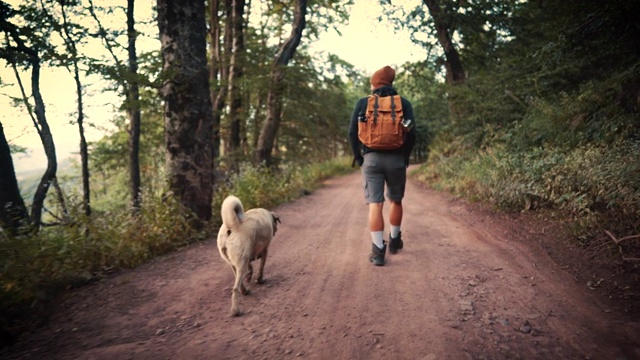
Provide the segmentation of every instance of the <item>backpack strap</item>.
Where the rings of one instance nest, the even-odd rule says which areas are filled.
[[[378,95],[372,95],[376,98],[375,99],[373,110],[373,120],[374,124],[376,124],[378,115],[379,104],[378,103]]]
[[[395,122],[396,118],[396,105],[394,99],[394,95],[391,95],[391,112],[392,122]]]

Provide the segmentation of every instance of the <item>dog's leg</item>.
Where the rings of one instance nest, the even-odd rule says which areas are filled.
[[[245,268],[245,270],[243,274],[242,273],[241,284],[241,294],[244,295],[249,295],[251,292],[249,288],[247,287],[247,283],[248,283],[247,279],[249,275],[250,262],[249,261],[249,266]]]
[[[246,284],[248,284],[250,281],[253,271],[253,269],[250,261],[248,261],[248,263],[247,267],[246,267],[243,275],[244,275],[240,284],[240,290],[242,295],[249,295],[250,291]]]
[[[266,281],[263,277],[263,273],[265,265],[268,252],[266,248],[260,257],[260,264],[258,272],[256,279],[256,283],[258,284],[262,284]]]
[[[253,267],[251,263],[251,261],[248,266],[248,273],[245,279],[246,282],[249,284],[253,276]]]
[[[239,274],[237,269],[236,267],[232,265],[232,269],[234,274],[234,286],[232,290],[231,309],[231,315],[234,316],[240,316],[241,314],[240,310],[239,309],[239,303],[238,305],[239,300],[238,298],[239,296],[238,291],[239,293],[238,284]]]
[[[233,271],[234,277],[234,278],[237,277],[237,270],[235,266],[233,265],[231,265]]]
[[[232,292],[232,299],[231,316],[238,316],[243,315],[239,308],[239,298],[241,294],[245,295],[249,293],[247,289],[244,286],[243,281],[248,272],[246,264],[234,268],[235,275],[235,279],[234,286]]]

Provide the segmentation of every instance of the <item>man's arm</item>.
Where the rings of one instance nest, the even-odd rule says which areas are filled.
[[[403,153],[406,167],[408,166],[411,153],[416,141],[416,137],[417,129],[416,131],[417,123],[413,111],[412,104],[407,100],[403,98],[403,104],[402,102],[404,119],[410,119],[412,122],[412,127],[406,135],[405,140],[403,146]]]
[[[363,100],[361,98],[356,105],[351,118],[350,123],[349,130],[348,134],[355,162],[360,166],[361,166],[364,160],[360,151],[361,145],[358,136],[358,118],[360,112],[364,112],[365,108],[362,106]],[[366,101],[366,97],[364,99]]]

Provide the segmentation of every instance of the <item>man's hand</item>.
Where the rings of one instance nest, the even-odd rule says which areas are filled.
[[[354,158],[351,167],[355,167],[356,162],[359,165],[357,166],[362,166],[364,160],[362,156],[357,156],[355,157]]]

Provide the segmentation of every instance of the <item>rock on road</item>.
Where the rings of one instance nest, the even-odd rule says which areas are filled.
[[[244,315],[236,318],[229,316],[233,274],[219,256],[214,238],[152,261],[136,269],[67,293],[46,325],[21,340],[8,354],[8,359],[284,359],[291,358],[326,359],[640,359],[640,321],[611,309],[549,259],[533,239],[543,232],[528,230],[445,194],[426,189],[413,179],[408,182],[402,229],[406,247],[396,255],[387,254],[387,265],[377,268],[368,262],[371,241],[367,227],[367,208],[362,196],[360,172],[330,179],[311,195],[273,209],[283,220],[271,246],[265,270],[265,285],[250,284],[251,294],[240,299]]]

